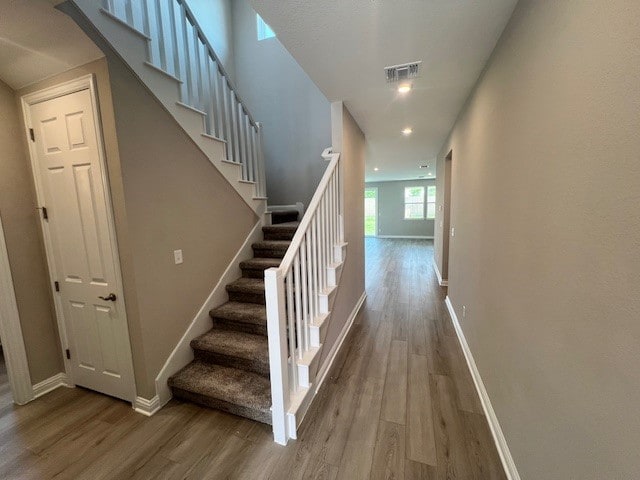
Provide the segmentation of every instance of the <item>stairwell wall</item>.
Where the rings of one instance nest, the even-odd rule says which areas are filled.
[[[14,91],[0,80],[0,215],[2,219],[7,249],[31,380],[34,385],[60,372],[62,368],[62,358],[48,273],[33,178],[26,143],[26,133]]]
[[[334,151],[340,152],[344,198],[344,238],[348,244],[345,261],[333,309],[320,360],[321,370],[324,363],[340,335],[365,292],[364,237],[364,175],[366,144],[365,135],[342,102],[335,102],[331,104],[332,116],[332,136]]]
[[[437,179],[443,179],[444,157],[453,149],[452,222],[456,235],[450,239],[449,294],[522,479],[639,479],[640,467],[640,381],[637,373],[640,366],[640,222],[640,87],[640,2],[628,0],[566,2],[521,0],[475,89],[439,155]]]
[[[287,205],[302,201],[307,207],[325,171],[327,165],[320,155],[323,150],[331,145],[331,104],[276,37],[258,41],[257,37],[256,14],[248,0],[233,0],[233,29],[236,83],[239,92],[255,119],[263,124],[264,154],[268,197],[270,205]]]

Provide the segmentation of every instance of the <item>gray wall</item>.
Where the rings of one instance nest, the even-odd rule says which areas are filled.
[[[263,123],[267,186],[269,204],[290,204],[301,201],[307,206],[326,168],[326,162],[319,156],[325,148],[331,146],[331,111],[329,102],[288,52],[276,37],[262,41],[257,40],[255,12],[247,0],[233,0],[233,28],[236,76],[238,89],[255,119]]]
[[[523,479],[630,480],[640,478],[640,346],[640,54],[640,2],[629,0],[542,1],[521,0],[491,59],[444,147],[438,161],[438,187],[442,184],[443,158],[453,148],[452,225],[457,231],[450,244],[449,293],[518,468]]]
[[[426,195],[426,187],[435,185],[435,179],[431,180],[396,181],[380,182],[370,182],[366,183],[365,187],[377,187],[378,191],[378,236],[385,236],[434,237],[434,219],[414,220],[404,220],[404,188],[414,186],[424,186]],[[426,203],[425,205],[425,216],[426,214]]]
[[[44,380],[60,372],[62,368],[62,358],[43,241],[32,173],[26,142],[25,128],[19,108],[19,101],[14,91],[0,81],[0,213],[4,228],[9,260],[31,379],[34,384]]]

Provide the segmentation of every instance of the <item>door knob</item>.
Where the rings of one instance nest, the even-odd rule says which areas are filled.
[[[101,296],[97,297],[104,301],[116,301],[117,298],[115,294],[114,293],[110,293],[109,295],[105,297]]]

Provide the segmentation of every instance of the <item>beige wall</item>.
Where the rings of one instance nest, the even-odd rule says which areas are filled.
[[[107,59],[97,61],[23,90],[21,94],[90,73],[96,78],[106,155],[119,249],[138,395],[150,399],[155,393],[155,379],[175,346],[257,221],[255,214],[172,118],[120,60],[109,54]],[[177,249],[183,249],[184,264],[174,265],[172,252]]]
[[[0,81],[0,214],[4,228],[9,259],[31,379],[33,383],[38,383],[61,371],[62,360],[44,248],[30,162],[26,147],[26,134],[14,91]]]
[[[365,290],[364,275],[364,187],[365,137],[358,125],[342,102],[335,102],[331,104],[332,114],[332,134],[334,150],[341,153],[341,163],[344,192],[344,218],[345,240],[348,244],[345,263],[343,269],[338,290],[332,312],[331,323],[328,329],[320,365],[324,362],[333,345],[336,341],[355,306]]]
[[[438,178],[442,178],[443,157],[453,148],[452,225],[457,230],[450,247],[449,293],[522,478],[528,480],[605,479],[628,480],[640,478],[640,377],[640,214],[640,2],[629,0],[542,1],[521,0],[483,75],[442,150],[438,166]],[[462,318],[462,305],[466,306],[466,318]]]
[[[129,253],[123,258],[130,284],[134,283],[137,294],[137,311],[146,372],[138,393],[146,397],[155,393],[154,380],[171,352],[258,220],[250,208],[173,119],[118,59],[108,55],[123,183]],[[172,255],[175,249],[183,249],[184,264],[175,266]]]

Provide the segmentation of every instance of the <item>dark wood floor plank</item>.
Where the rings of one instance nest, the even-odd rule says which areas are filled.
[[[403,341],[393,340],[391,344],[388,367],[383,394],[383,401],[382,406],[381,419],[403,425],[406,423],[407,372],[408,353],[407,348],[407,342]]]
[[[135,413],[129,404],[82,389],[60,388],[22,407],[11,404],[4,364],[0,359],[0,479],[167,479],[228,478],[232,479],[317,480],[388,478],[412,480],[505,480],[501,464],[444,302],[445,290],[439,287],[431,266],[433,248],[431,241],[366,239],[368,298],[298,432],[298,438],[285,447],[275,444],[269,427],[236,416],[173,400],[151,419]]]
[[[370,478],[373,480],[402,480],[405,476],[405,427],[392,422],[380,421],[379,425]]]
[[[434,432],[434,422],[431,404],[432,400],[430,388],[427,357],[419,355],[409,354],[408,380],[406,434],[407,438],[407,458],[412,460],[431,465],[437,465],[436,446]]]

